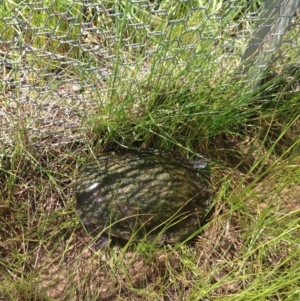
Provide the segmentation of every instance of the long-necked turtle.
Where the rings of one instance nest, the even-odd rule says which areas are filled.
[[[93,225],[98,227],[109,236],[113,236],[128,239],[134,234],[138,239],[146,236],[159,242],[175,243],[186,239],[200,227],[209,203],[209,196],[207,176],[201,175],[201,171],[206,169],[206,162],[202,160],[191,162],[186,159],[170,153],[157,150],[130,151],[110,152],[102,154],[82,168],[79,172],[77,183],[76,197],[79,214],[84,224],[88,226]],[[107,244],[107,239],[103,239],[99,245],[103,246]]]

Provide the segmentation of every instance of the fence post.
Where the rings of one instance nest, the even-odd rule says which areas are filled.
[[[265,6],[261,13],[257,22],[257,25],[254,31],[242,58],[244,62],[244,73],[251,81],[255,86],[260,79],[264,70],[266,69],[271,60],[273,54],[279,45],[282,38],[293,18],[298,7],[300,7],[300,0],[265,0]]]

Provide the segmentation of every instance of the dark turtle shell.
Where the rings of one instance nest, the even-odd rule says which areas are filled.
[[[129,239],[133,233],[138,240],[146,235],[151,239],[156,239],[160,242],[174,243],[185,239],[200,228],[209,202],[209,197],[207,176],[202,176],[194,166],[203,169],[207,165],[201,161],[194,161],[194,165],[186,159],[161,151],[128,151],[103,153],[94,161],[87,164],[79,172],[76,195],[78,210],[84,224],[88,226],[93,225],[98,227],[109,235]]]

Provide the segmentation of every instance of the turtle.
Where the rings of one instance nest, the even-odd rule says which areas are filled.
[[[166,243],[172,244],[185,240],[201,227],[208,207],[210,203],[209,180],[209,174],[206,161],[202,159],[191,161],[176,154],[159,150],[133,150],[111,151],[102,153],[89,162],[78,171],[76,191],[77,211],[83,225],[87,228],[92,227],[100,230],[101,237],[98,241],[98,246],[103,247],[109,245],[112,237],[116,237],[127,240],[133,238],[139,240],[146,238],[161,244]]]

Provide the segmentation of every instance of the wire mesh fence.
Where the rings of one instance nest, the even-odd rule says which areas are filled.
[[[106,102],[117,99],[121,100],[128,96],[135,97],[137,102],[146,101],[148,93],[157,85],[171,86],[183,82],[190,82],[192,86],[207,82],[212,83],[215,78],[235,74],[252,77],[267,69],[275,61],[280,62],[281,67],[295,61],[300,54],[299,18],[298,16],[300,1],[281,1],[277,0],[253,1],[240,0],[222,1],[201,0],[195,1],[162,1],[137,0],[115,1],[74,0],[62,1],[57,0],[37,1],[3,1],[0,5],[0,57],[1,65],[0,86],[2,92],[0,98],[0,145],[13,146],[16,132],[23,130],[32,145],[42,145],[48,142],[53,146],[74,141],[83,118],[97,114],[99,107],[105,106]]]

